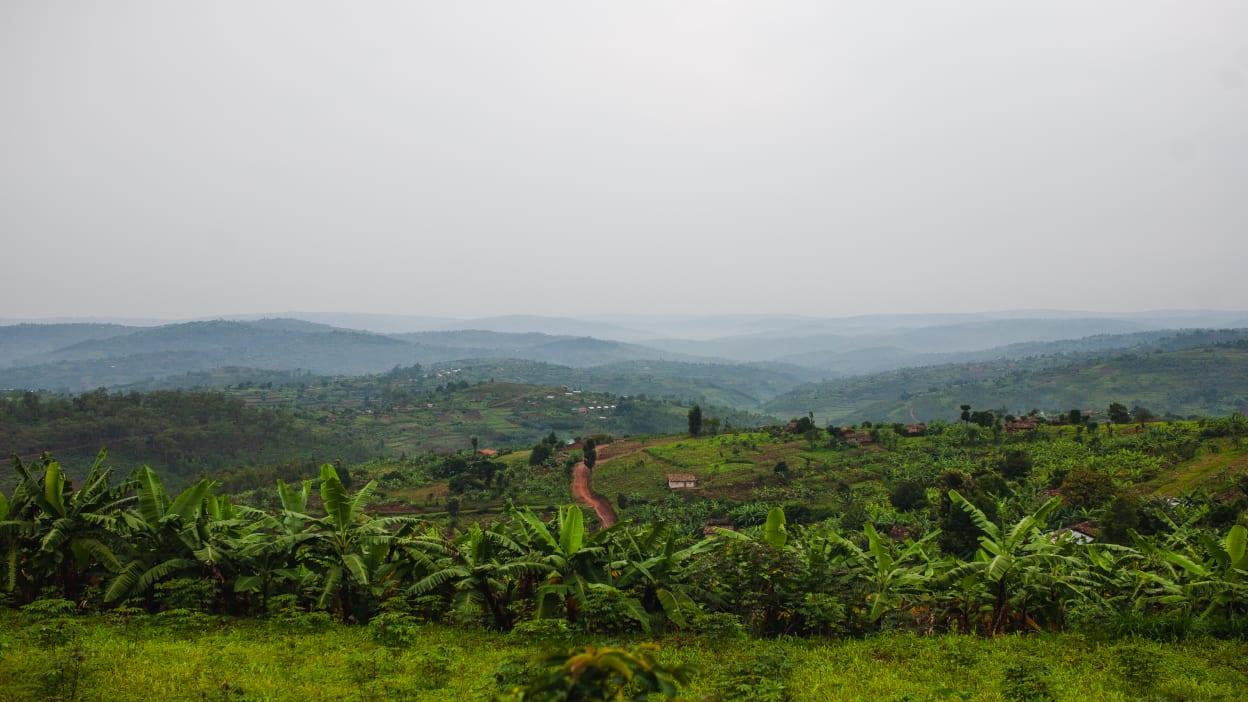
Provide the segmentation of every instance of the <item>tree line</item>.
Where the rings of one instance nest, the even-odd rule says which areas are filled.
[[[143,393],[111,393],[103,388],[72,397],[49,396],[30,392],[0,402],[0,436],[5,438],[0,450],[33,457],[50,448],[59,456],[89,462],[101,446],[108,446],[123,467],[136,468],[145,464],[160,465],[171,482],[183,486],[199,476],[241,466],[276,465],[296,459],[319,458],[316,463],[339,459],[350,462],[367,459],[374,453],[363,439],[343,427],[315,420],[305,413],[248,407],[242,400],[216,392],[174,390]]]

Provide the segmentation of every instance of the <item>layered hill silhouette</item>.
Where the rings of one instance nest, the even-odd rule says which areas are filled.
[[[99,388],[128,389],[223,387],[247,383],[297,383],[307,376],[365,376],[420,365],[432,370],[454,368],[470,379],[558,385],[761,411],[779,419],[815,412],[824,421],[956,418],[959,404],[1012,409],[1100,406],[1101,400],[1150,402],[1156,411],[1182,414],[1226,412],[1241,406],[1235,345],[1245,339],[1245,329],[1174,329],[1157,325],[1248,321],[1236,312],[1175,312],[1107,317],[1062,316],[1058,313],[880,316],[824,320],[790,316],[626,319],[617,324],[545,317],[501,317],[469,321],[480,327],[383,333],[294,318],[211,320],[141,327],[116,324],[68,323],[0,325],[0,388],[75,393]],[[456,320],[356,315],[347,319],[396,330],[405,324],[452,325]],[[547,333],[578,328],[647,342]],[[1171,354],[1146,369],[1139,356]],[[1095,367],[1099,383],[1079,374]],[[716,337],[734,324],[743,333]],[[1206,347],[1207,355],[1176,352]],[[688,338],[662,336],[685,330]]]

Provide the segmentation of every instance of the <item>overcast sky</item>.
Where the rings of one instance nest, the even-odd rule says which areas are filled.
[[[355,311],[432,315],[795,312],[816,315],[1038,308],[1121,311],[1167,308],[1248,308],[1248,1],[1181,0],[862,2],[591,2],[168,2],[5,0],[0,5],[0,317],[101,316],[187,317],[290,310]]]

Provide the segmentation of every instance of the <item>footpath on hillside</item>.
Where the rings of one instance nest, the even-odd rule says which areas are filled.
[[[590,486],[590,476],[591,472],[584,462],[580,462],[573,468],[572,487],[572,493],[578,501],[594,510],[603,528],[609,527],[618,522],[618,518],[612,506],[608,500],[594,492]]]

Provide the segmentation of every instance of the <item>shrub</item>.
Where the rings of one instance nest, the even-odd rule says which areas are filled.
[[[1002,697],[1009,702],[1051,702],[1054,698],[1048,687],[1049,670],[1041,660],[1033,657],[1027,657],[1021,660],[1007,664],[1003,669]]]

